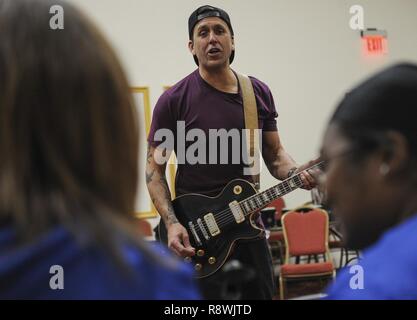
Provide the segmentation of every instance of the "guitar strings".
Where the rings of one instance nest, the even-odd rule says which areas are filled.
[[[302,182],[299,176],[293,177],[293,180],[298,179],[298,181],[294,181],[295,183],[295,188],[287,184],[280,184],[281,188],[278,186],[273,187],[262,192],[263,193],[268,194],[269,197],[276,198],[280,197],[298,188],[302,185]],[[229,223],[235,220],[230,208],[228,208],[216,214],[215,213],[216,221],[217,225],[224,227]],[[259,208],[253,209],[253,205],[249,205],[251,211],[247,211],[245,207],[241,207],[245,214],[245,216],[262,208],[262,206],[267,205],[269,203],[263,203],[264,200],[261,199],[260,207],[259,202],[255,201],[256,206],[259,206]],[[239,204],[243,205],[243,203],[247,203],[254,198],[260,195],[262,193],[257,193],[240,202]]]
[[[244,202],[248,202],[254,198],[258,197],[259,195],[263,193],[268,194],[274,198],[280,197],[296,189],[300,188],[303,184],[299,174],[291,178],[291,180],[285,180],[280,184],[267,190],[260,193],[257,193],[240,202],[239,204],[243,204]],[[230,208],[228,208],[214,215],[219,218],[216,221],[217,225],[223,227],[235,220]],[[246,216],[262,208],[262,206],[267,205],[262,203],[263,200],[259,197],[261,202],[260,208],[252,209],[253,205],[249,205],[251,211],[247,212],[246,208],[242,208]],[[318,163],[305,170],[311,169],[317,166],[322,169],[325,161]],[[288,182],[292,180],[295,184],[295,187],[289,186]],[[259,206],[258,202],[254,199],[256,206]]]
[[[299,188],[302,184],[302,182],[298,175],[292,179],[297,178],[299,180],[295,181],[295,188],[294,188],[287,184],[280,184],[281,188],[276,186],[265,191],[262,193],[269,193],[269,196],[275,197],[279,197],[284,195],[293,190]],[[217,216],[219,218],[217,224],[223,224],[223,227],[226,220],[228,224],[234,220],[233,214],[230,216],[231,210],[228,208],[216,214],[215,217]],[[245,208],[243,208],[245,212],[245,216],[255,211],[260,209],[262,206],[268,203],[262,204],[262,202],[260,208],[252,209],[253,205],[249,205],[250,209],[249,213]],[[257,193],[239,203],[242,204],[245,202],[249,202],[252,198],[259,196],[259,194]],[[258,202],[255,199],[256,206],[259,206]]]
[[[260,193],[257,193],[243,200],[238,204],[249,203],[249,201],[263,193],[268,195],[273,198],[281,197],[286,194],[294,190],[299,188],[303,185],[302,181],[300,177],[301,172],[295,176],[288,179],[279,184]],[[235,220],[230,208],[227,208],[214,215],[216,219],[216,223],[220,229],[220,227],[224,227]],[[267,203],[262,205],[262,198],[261,201],[261,206],[253,210],[251,205],[249,205],[250,209],[249,213],[245,208],[240,207],[244,212],[245,217],[251,213],[261,209],[263,205],[267,205]],[[318,163],[305,170],[311,169],[317,166],[321,169],[324,165],[324,161]],[[287,182],[292,181],[295,183],[295,187],[290,186]],[[254,199],[256,206],[258,206],[258,202]]]
[[[235,220],[233,215],[230,209],[228,208],[218,213],[215,217],[217,216],[218,217],[217,224],[222,226],[222,227]],[[269,202],[266,203],[262,202],[259,205],[259,202],[255,201],[256,202],[256,206],[255,206],[251,204],[249,205],[250,209],[249,212],[246,208],[243,203],[248,203],[249,198],[239,203],[243,206],[242,210],[244,211],[245,216],[249,215],[249,214],[261,209],[263,206],[268,204]],[[294,190],[301,187],[297,185],[294,189],[290,186],[282,188],[284,192],[280,192],[276,190],[269,190],[266,192],[270,197],[277,198],[282,196],[293,190]]]

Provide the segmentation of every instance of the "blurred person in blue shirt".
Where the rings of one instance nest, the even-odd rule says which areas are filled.
[[[347,94],[334,113],[324,137],[322,150],[323,158],[327,160],[325,172],[325,180],[328,204],[340,219],[346,247],[363,251],[363,255],[356,267],[348,267],[338,274],[335,281],[328,290],[328,299],[417,299],[417,130],[416,119],[417,97],[417,66],[410,64],[399,64],[384,70],[364,82]]]
[[[138,180],[138,149],[139,137],[138,118],[127,81],[118,59],[100,31],[81,13],[71,5],[59,1],[0,0],[0,299],[198,299],[199,295],[192,279],[192,270],[163,251],[161,247],[152,248],[138,234],[133,213]],[[60,5],[64,10],[64,29],[51,30],[50,25],[50,7]]]

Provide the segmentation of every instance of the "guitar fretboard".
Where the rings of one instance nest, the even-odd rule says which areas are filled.
[[[262,192],[256,194],[240,202],[240,206],[244,211],[245,215],[248,215],[253,212],[261,209],[267,205],[274,200],[283,196],[298,188],[302,187],[303,183],[300,176],[302,172],[300,172],[287,179],[280,183]],[[323,169],[324,165],[324,161],[312,166],[306,170],[317,168]]]

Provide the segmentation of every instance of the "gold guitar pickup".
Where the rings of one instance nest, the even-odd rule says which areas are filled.
[[[240,206],[238,202],[236,200],[230,203],[229,202],[229,207],[233,215],[236,222],[236,223],[240,223],[244,221],[245,220],[245,216],[243,211]]]
[[[220,234],[220,230],[216,222],[214,215],[211,213],[204,215],[204,219],[208,228],[209,231],[212,236],[216,236],[216,235]]]

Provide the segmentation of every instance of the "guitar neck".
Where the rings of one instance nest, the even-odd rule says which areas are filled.
[[[266,206],[271,202],[303,186],[303,183],[301,179],[301,172],[296,174],[276,185],[262,192],[256,194],[240,202],[241,207],[244,209],[246,215],[259,210]],[[323,168],[324,163],[323,161],[306,169],[305,171],[316,168]]]

